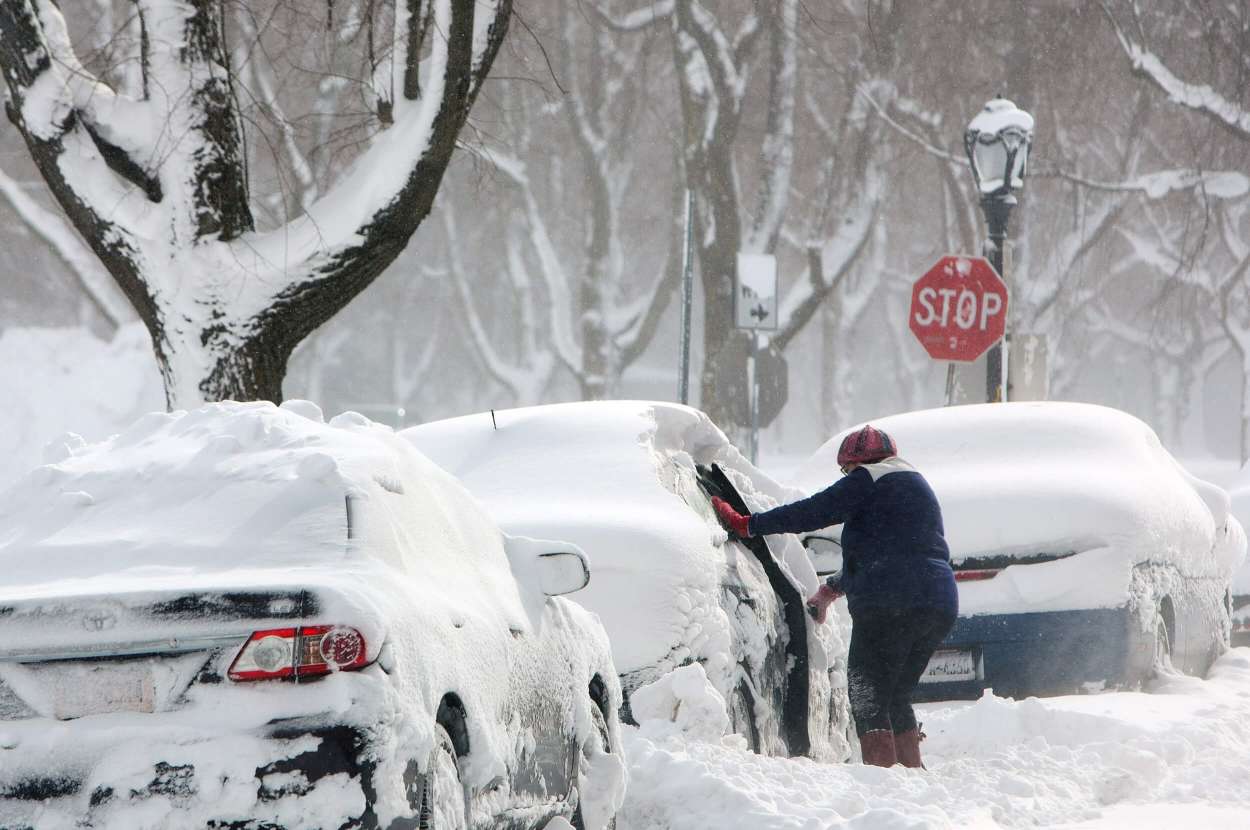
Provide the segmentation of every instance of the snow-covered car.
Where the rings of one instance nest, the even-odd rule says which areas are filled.
[[[1234,574],[1231,587],[1232,621],[1232,630],[1231,641],[1233,646],[1250,646],[1250,556]],[[1247,464],[1229,485],[1230,507],[1233,514],[1244,527],[1250,526],[1250,464]]]
[[[1087,404],[1044,402],[972,405],[906,413],[871,421],[895,439],[899,452],[931,482],[941,505],[960,597],[960,616],[953,630],[933,658],[916,694],[923,699],[979,696],[985,687],[1007,697],[1140,684],[1165,660],[1184,672],[1202,675],[1229,643],[1229,578],[1245,552],[1245,535],[1222,489],[1193,477],[1165,450],[1149,426],[1122,411]],[[836,453],[844,432],[823,445],[795,474],[795,484],[810,493],[823,489],[839,476]],[[818,532],[807,542],[813,550],[836,542],[836,532]]]
[[[699,662],[729,707],[732,728],[756,751],[841,760],[849,755],[843,631],[811,623],[802,602],[817,586],[816,574],[796,536],[773,536],[759,554],[727,538],[698,483],[696,465],[718,465],[751,507],[761,510],[800,494],[783,489],[748,463],[704,413],[684,406],[654,402],[610,401],[563,404],[483,413],[411,427],[399,433],[466,484],[506,532],[569,540],[585,549],[595,562],[595,577],[575,600],[600,616],[608,633],[625,695],[624,717],[630,721],[629,694],[684,664]]]
[[[589,578],[585,556],[574,546],[505,536],[462,486],[387,428],[349,412],[325,424],[313,404],[294,402],[284,405],[219,403],[188,413],[155,413],[101,444],[65,441],[46,464],[21,479],[0,502],[0,827],[462,828],[539,827],[559,815],[582,827],[605,827],[622,799],[625,772],[619,749],[619,685],[605,632],[589,612],[558,595],[581,589]]]

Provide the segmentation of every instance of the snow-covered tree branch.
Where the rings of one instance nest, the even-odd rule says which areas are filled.
[[[0,60],[8,86],[8,112],[58,203],[138,311],[151,333],[171,408],[225,397],[279,399],[287,360],[294,346],[363,290],[397,257],[430,208],[462,127],[506,33],[511,0],[420,0],[398,4],[385,42],[391,69],[374,73],[380,128],[340,182],[296,218],[273,230],[255,228],[243,129],[221,4],[209,1],[140,0],[135,7],[144,36],[139,40],[142,95],[126,96],[89,74],[76,55],[62,11],[50,0],[16,0],[0,5]]]

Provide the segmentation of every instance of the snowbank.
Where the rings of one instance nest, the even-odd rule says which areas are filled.
[[[730,732],[731,725],[725,699],[710,682],[702,665],[694,663],[676,669],[653,682],[636,689],[631,696],[631,706],[634,717],[642,729],[650,734],[665,733],[671,730],[696,740],[718,742]],[[737,745],[741,747],[746,740],[739,735]]]
[[[0,412],[0,489],[8,485],[39,463],[44,444],[71,430],[90,440],[99,440],[120,431],[144,413],[165,407],[162,383],[153,358],[150,340],[141,322],[120,328],[111,341],[104,341],[82,328],[6,328],[0,331],[0,388],[5,389],[5,402]]]
[[[929,739],[922,744],[928,771],[764,758],[721,743],[693,740],[675,730],[626,729],[632,785],[617,830],[645,830],[747,827],[757,830],[824,828],[871,830],[988,830],[1041,827],[1092,830],[1200,827],[1221,830],[1250,825],[1250,652],[1239,648],[1221,657],[1206,681],[1185,677],[1168,677],[1149,693],[1119,693],[1014,701],[988,696],[974,702],[922,705],[918,711]]]

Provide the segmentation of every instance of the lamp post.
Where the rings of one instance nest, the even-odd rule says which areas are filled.
[[[982,111],[973,118],[964,134],[964,145],[979,193],[988,231],[984,252],[1005,282],[1003,251],[1011,211],[1017,202],[1014,192],[1023,187],[1033,135],[1034,119],[1030,114],[1020,109],[1011,101],[999,96],[986,104]],[[987,352],[987,402],[1006,400],[1006,357],[1003,353],[1003,344],[1008,341],[1009,334]]]

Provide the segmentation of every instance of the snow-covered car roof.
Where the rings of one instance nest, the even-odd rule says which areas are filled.
[[[462,485],[387,427],[350,412],[325,423],[317,406],[295,400],[279,407],[269,403],[215,403],[191,412],[151,413],[111,439],[89,445],[72,436],[50,448],[48,462],[20,479],[0,498],[0,601],[72,594],[132,595],[173,589],[238,590],[296,585],[325,585],[352,618],[385,619],[387,603],[411,602],[416,591],[432,610],[456,603],[455,614],[478,613],[507,617],[510,625],[524,624],[511,574],[483,556],[484,551],[500,551],[505,541],[496,524]]]
[[[870,421],[894,438],[901,456],[915,465],[933,486],[942,507],[947,537],[955,560],[975,555],[1057,553],[1113,546],[1138,554],[1149,551],[1164,558],[1185,557],[1188,569],[1226,576],[1244,552],[1245,536],[1237,521],[1228,522],[1228,498],[1222,489],[1193,477],[1164,449],[1154,432],[1140,420],[1121,411],[1096,405],[1061,402],[1016,402],[960,406],[904,413]],[[796,471],[794,483],[808,493],[822,489],[838,478],[837,449],[850,428],[829,440]]]
[[[641,401],[602,401],[551,405],[481,413],[413,427],[400,432],[437,463],[459,477],[508,533],[566,539],[581,546],[591,558],[591,583],[575,599],[600,614],[612,639],[615,665],[622,673],[647,666],[664,657],[677,642],[698,640],[699,613],[722,613],[717,609],[692,607],[719,596],[719,573],[725,561],[719,547],[726,538],[695,481],[694,464],[720,463],[754,509],[766,508],[799,494],[782,487],[751,466],[704,413],[682,405]],[[796,580],[814,589],[815,575],[800,544],[787,542],[780,554]]]

